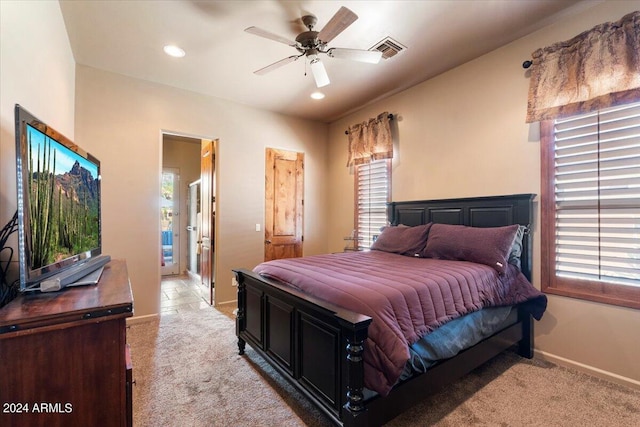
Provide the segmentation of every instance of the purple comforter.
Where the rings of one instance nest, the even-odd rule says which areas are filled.
[[[398,379],[409,357],[409,346],[422,336],[448,321],[484,307],[510,305],[527,301],[527,305],[532,315],[539,320],[546,307],[546,296],[533,287],[516,267],[512,266],[502,275],[485,265],[462,261],[451,261],[409,257],[380,251],[320,255],[264,262],[253,270],[264,276],[277,279],[304,292],[356,312],[370,316],[373,320],[368,330],[369,336],[365,344],[365,386],[386,396]]]

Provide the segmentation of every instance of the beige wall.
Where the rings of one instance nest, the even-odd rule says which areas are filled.
[[[329,157],[334,160],[329,166],[328,184],[332,189],[329,200],[329,250],[336,251],[343,247],[342,236],[348,235],[353,226],[353,177],[345,166],[347,157],[347,138],[343,131],[350,125],[386,111],[396,114],[398,132],[397,151],[393,162],[392,193],[394,200],[409,200],[522,193],[540,193],[539,124],[524,124],[529,80],[521,65],[535,49],[572,37],[602,22],[615,20],[640,7],[639,1],[608,1],[493,52],[331,124],[329,134]],[[601,370],[630,379],[640,385],[640,311],[549,295],[549,308],[541,322],[536,323],[536,349],[549,357],[570,359],[571,363],[585,365],[594,372]],[[540,239],[539,224],[534,224],[534,284],[540,288]]]
[[[70,138],[74,137],[74,117],[75,65],[58,2],[23,2],[2,0],[0,4],[0,218],[0,226],[4,226],[12,217],[17,207],[16,200],[14,106],[17,102],[37,117]],[[17,249],[13,258],[12,277],[17,277]],[[17,247],[17,237],[15,233],[9,243],[13,248]],[[2,252],[3,260],[7,253]]]
[[[232,269],[240,267],[252,268],[263,259],[263,231],[255,232],[255,226],[264,222],[264,154],[266,146],[305,152],[305,254],[326,252],[325,187],[327,125],[292,118],[201,95],[82,66],[76,68],[76,141],[102,161],[103,217],[104,251],[113,257],[127,259],[134,295],[136,316],[156,314],[159,307],[160,258],[159,243],[159,181],[161,166],[161,132],[165,131],[184,135],[218,139],[217,163],[216,304],[235,300],[235,288],[231,287]]]

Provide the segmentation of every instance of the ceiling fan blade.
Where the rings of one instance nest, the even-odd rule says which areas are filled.
[[[283,59],[276,62],[267,66],[256,71],[254,71],[254,74],[261,75],[267,74],[269,72],[275,69],[285,65],[289,63],[293,62],[298,59],[301,55],[295,55]]]
[[[295,47],[297,46],[297,42],[280,36],[271,32],[252,26],[245,29],[244,31],[252,34],[272,40],[289,45],[290,46]]]
[[[354,22],[359,17],[349,9],[343,6],[336,13],[329,21],[319,33],[317,37],[322,43],[327,44]]]
[[[382,56],[382,52],[375,50],[373,51],[356,49],[340,48],[332,48],[327,51],[327,55],[334,58],[345,59],[362,62],[376,64],[379,62]]]
[[[316,59],[311,62],[310,67],[316,83],[316,86],[319,88],[328,85],[330,82],[328,75],[325,68],[323,64],[319,59]]]

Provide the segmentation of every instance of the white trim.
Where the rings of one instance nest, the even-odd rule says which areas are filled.
[[[539,350],[534,350],[534,354],[541,359],[545,360],[564,367],[573,369],[593,376],[602,379],[621,385],[640,390],[640,381],[639,381],[626,377],[607,371],[558,356]]]
[[[233,301],[222,302],[215,305],[217,306],[232,305],[236,306],[237,304],[237,300],[231,300]]]
[[[151,322],[155,321],[159,319],[159,315],[160,314],[156,313],[154,314],[142,316],[135,316],[131,318],[127,318],[126,321],[127,325],[131,325],[136,324]]]

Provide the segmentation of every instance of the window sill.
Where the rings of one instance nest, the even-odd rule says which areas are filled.
[[[542,291],[546,294],[556,295],[617,306],[635,309],[640,309],[640,288],[636,288],[628,286],[601,284],[601,289],[612,288],[605,292],[599,292],[597,293],[574,289],[573,287],[559,287],[543,286]]]

